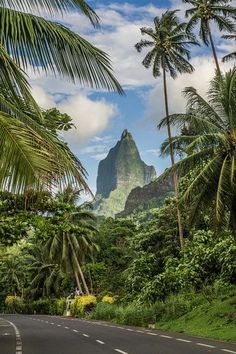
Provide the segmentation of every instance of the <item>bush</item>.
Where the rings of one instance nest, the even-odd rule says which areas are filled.
[[[107,295],[106,295],[102,298],[102,302],[109,303],[111,304],[115,302],[115,298],[111,296]]]
[[[87,312],[90,312],[95,306],[97,302],[96,297],[93,295],[86,295],[82,296],[79,296],[75,299],[71,301],[71,305],[70,308],[72,315],[82,315]]]
[[[20,313],[22,312],[22,308],[23,302],[22,298],[18,297],[19,296],[14,296],[8,295],[5,300],[5,308],[6,312],[11,313],[15,313],[20,312]]]

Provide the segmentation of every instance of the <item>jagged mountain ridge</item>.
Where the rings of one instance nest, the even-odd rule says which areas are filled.
[[[156,176],[155,168],[146,164],[142,160],[135,142],[130,132],[126,128],[122,133],[121,138],[113,148],[109,152],[106,158],[99,163],[97,181],[97,189],[95,206],[95,210],[98,214],[107,216],[109,215],[113,216],[124,209],[126,200],[132,189],[139,186],[141,187],[151,182]]]
[[[124,216],[128,215],[133,212],[136,211],[152,207],[157,207],[162,204],[164,199],[168,196],[174,195],[174,190],[173,179],[171,175],[163,180],[159,181],[155,180],[146,185],[142,187],[137,187],[133,189],[128,196],[125,205],[124,210],[118,216]]]

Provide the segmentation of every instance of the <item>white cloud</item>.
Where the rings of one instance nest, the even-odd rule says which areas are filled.
[[[91,156],[91,158],[96,159],[94,160],[99,161],[105,159],[107,155],[107,152],[103,152],[105,153],[96,154]]]
[[[150,154],[154,156],[158,156],[159,158],[160,153],[160,149],[148,149],[150,150],[146,150],[145,153]]]
[[[51,95],[46,93],[42,87],[38,86],[33,86],[32,89],[32,94],[39,106],[45,109],[47,109],[52,108],[55,104]]]
[[[102,145],[90,145],[92,146],[87,146],[81,149],[81,153],[84,154],[88,154],[100,152],[104,152],[104,151],[106,148],[106,146]]]
[[[69,143],[69,145],[73,148],[77,147],[79,144],[83,143],[92,137],[95,136],[103,131],[114,117],[118,114],[118,110],[116,106],[108,102],[103,99],[98,100],[94,100],[87,96],[80,94],[69,98],[69,99],[64,102],[58,105],[59,111],[65,112],[73,118],[73,122],[77,128],[65,133],[65,138]]]
[[[182,92],[185,87],[192,86],[197,89],[200,94],[204,96],[209,88],[209,81],[213,78],[215,71],[215,64],[212,57],[202,57],[194,57],[191,61],[196,70],[191,74],[187,74],[179,75],[177,79],[174,80],[170,78],[168,80],[168,89],[169,103],[170,113],[179,113],[185,111],[186,101],[183,96]],[[162,82],[161,78],[159,78],[154,88],[150,90],[147,96],[147,109],[146,116],[151,119],[157,123],[165,116],[163,91]],[[228,70],[231,64],[229,63],[220,63],[222,70]]]

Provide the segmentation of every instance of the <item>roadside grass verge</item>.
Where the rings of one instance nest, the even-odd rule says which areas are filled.
[[[231,291],[227,294],[215,295],[210,297],[203,293],[173,295],[164,301],[159,301],[152,305],[148,306],[133,303],[128,305],[119,304],[98,303],[92,312],[88,314],[86,318],[100,320],[109,321],[121,324],[144,327],[150,327],[169,331],[178,332],[221,340],[236,342],[236,289],[231,287]]]

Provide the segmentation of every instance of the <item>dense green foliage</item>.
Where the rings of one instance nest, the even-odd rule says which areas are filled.
[[[166,117],[159,126],[167,125],[168,131],[168,140],[162,144],[162,154],[170,153],[172,166],[160,176],[161,181],[170,173],[174,178],[176,196],[165,199],[162,204],[155,208],[150,201],[146,210],[140,209],[126,217],[96,219],[89,204],[79,205],[80,190],[74,187],[81,186],[87,190],[84,168],[65,143],[59,139],[58,131],[71,129],[73,125],[70,117],[54,109],[45,112],[38,107],[31,96],[27,82],[19,67],[18,49],[24,43],[22,50],[26,55],[21,63],[25,69],[29,64],[42,65],[45,71],[55,70],[58,74],[82,81],[94,86],[123,91],[110,72],[109,60],[105,54],[59,24],[50,23],[42,18],[23,13],[29,1],[11,1],[11,8],[6,7],[8,0],[0,1],[0,28],[5,26],[0,42],[0,73],[2,90],[0,96],[0,189],[0,308],[7,312],[61,314],[65,311],[66,297],[76,290],[77,296],[70,302],[72,315],[119,322],[131,325],[155,325],[159,328],[184,331],[194,334],[201,334],[234,341],[236,336],[231,334],[236,322],[235,302],[236,259],[236,67],[224,74],[220,71],[209,23],[214,19],[220,30],[230,31],[227,37],[234,38],[231,16],[235,16],[235,8],[230,6],[228,0],[183,0],[195,7],[187,10],[186,15],[191,17],[188,24],[179,22],[175,11],[169,11],[154,19],[154,28],[143,28],[142,33],[148,35],[152,40],[139,42],[136,47],[139,51],[145,47],[152,47],[142,63],[148,68],[152,65],[154,77],[163,76]],[[189,30],[200,21],[200,36],[207,45],[210,40],[217,68],[216,76],[212,81],[206,98],[199,95],[195,88],[185,88],[187,102],[186,113],[169,115],[166,76],[168,72],[174,79],[177,73],[192,72],[193,68],[189,61],[190,55],[189,44],[196,44],[195,36]],[[54,1],[42,0],[39,4],[44,11],[68,11],[68,0]],[[99,23],[97,16],[85,2],[70,0],[71,5],[82,10],[95,26]],[[122,152],[117,168],[125,169],[130,161],[125,161],[125,151]],[[171,125],[177,125],[176,138],[171,135]],[[111,198],[123,199],[122,188],[120,195],[113,194]],[[51,188],[56,184],[60,186],[56,195]],[[38,37],[35,30],[38,25],[43,35]],[[30,9],[35,11],[36,1],[31,1]],[[71,62],[64,64],[68,54]],[[175,164],[175,154],[180,156]],[[32,34],[27,36],[29,26]],[[226,60],[235,56],[233,52]]]

